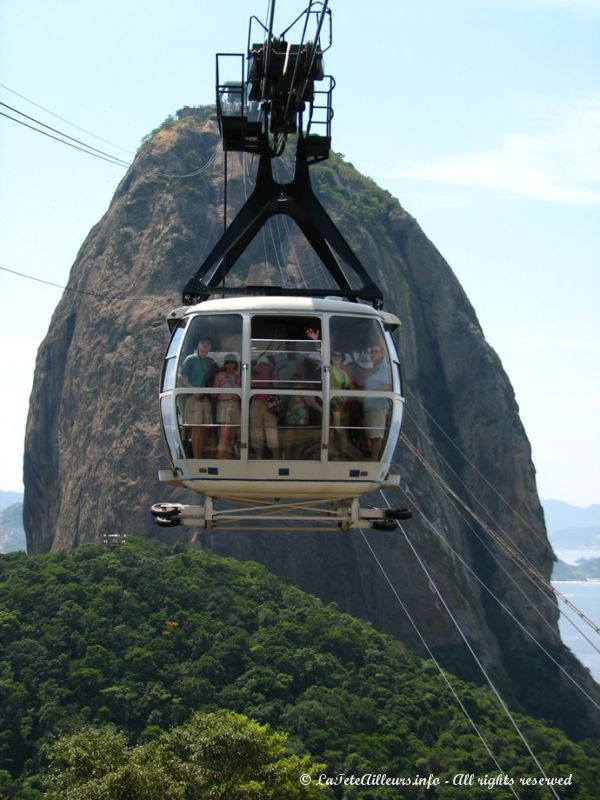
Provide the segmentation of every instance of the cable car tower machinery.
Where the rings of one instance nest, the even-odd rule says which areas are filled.
[[[204,505],[157,503],[151,510],[159,525],[171,527],[182,524],[213,528],[275,529],[283,521],[287,528],[341,530],[362,526],[388,531],[411,513],[404,509],[361,508],[358,497],[383,487],[399,485],[399,476],[389,474],[400,430],[403,402],[399,359],[391,335],[401,322],[383,309],[382,295],[315,195],[310,184],[309,166],[330,157],[333,78],[324,74],[323,54],[331,45],[331,15],[327,2],[312,2],[279,37],[273,35],[275,0],[271,0],[268,24],[250,18],[247,55],[221,53],[216,56],[216,103],[226,165],[228,151],[258,155],[255,188],[183,291],[183,306],[172,311],[167,318],[172,334],[162,371],[160,401],[162,427],[171,456],[171,468],[159,471],[159,480],[204,494]],[[270,217],[285,213],[295,221],[336,283],[336,288],[225,286],[226,275]],[[280,184],[273,176],[272,161],[281,155],[290,136],[297,138],[293,180]],[[239,60],[239,80],[222,82],[224,60]],[[285,38],[299,22],[303,27],[300,44],[292,44]],[[312,41],[305,41],[309,25],[317,26]],[[321,47],[323,31],[329,36],[326,48]],[[262,42],[252,44],[258,26]],[[228,508],[217,508],[217,501],[228,501]]]
[[[335,80],[324,74],[323,55],[331,45],[331,14],[326,0],[322,3],[313,2],[278,38],[272,34],[275,5],[272,1],[268,28],[253,16],[249,24],[247,78],[245,78],[245,55],[221,53],[216,56],[216,96],[218,121],[226,160],[228,151],[256,154],[259,160],[254,191],[183,291],[183,303],[192,305],[210,296],[208,289],[240,296],[240,287],[226,288],[222,285],[228,272],[269,218],[277,214],[289,215],[295,221],[337,284],[337,288],[284,289],[280,287],[261,287],[261,293],[320,297],[336,295],[354,300],[365,300],[377,308],[382,308],[382,295],[313,192],[309,174],[309,165],[329,158],[331,145],[332,96]],[[282,154],[290,135],[297,135],[297,143],[294,179],[286,185],[278,182],[273,178],[272,159]],[[221,83],[222,62],[236,58],[240,64],[240,81]],[[292,45],[285,37],[303,17],[304,21],[301,43]],[[362,282],[361,286],[353,287],[339,260],[347,264]],[[316,17],[316,32],[313,41],[304,42],[311,17]],[[265,40],[259,44],[251,44],[253,31],[258,25]],[[320,44],[324,26],[328,32],[329,43],[324,50]],[[315,82],[323,82],[326,88],[316,89]],[[251,287],[244,290],[251,294],[257,294]]]

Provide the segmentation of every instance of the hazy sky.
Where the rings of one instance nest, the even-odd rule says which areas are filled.
[[[400,200],[451,265],[474,306],[485,333],[511,378],[533,451],[541,496],[587,506],[600,498],[600,0],[374,0],[330,0],[334,18],[334,43],[325,66],[335,77],[333,147]],[[244,50],[250,13],[264,18],[268,0],[226,2],[131,0],[0,0],[0,84],[0,101],[115,155],[130,159],[144,136],[180,107],[214,102],[214,52]],[[63,284],[85,236],[106,210],[124,170],[82,154],[0,116],[0,266]],[[0,489],[21,489],[23,432],[36,354],[61,292],[0,270],[0,398]],[[282,30],[304,8],[301,2],[278,0],[275,28]],[[26,101],[24,97],[113,144],[97,140]]]

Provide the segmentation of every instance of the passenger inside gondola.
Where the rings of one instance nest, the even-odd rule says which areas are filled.
[[[262,389],[261,393],[253,395],[250,402],[250,454],[252,459],[261,459],[266,458],[279,459],[279,439],[277,414],[280,410],[279,406],[280,400],[277,395],[272,394],[272,388],[277,379],[272,362],[263,354],[257,360],[253,366],[251,385],[252,389]]]
[[[386,428],[386,419],[389,402],[386,398],[376,397],[366,397],[364,401],[366,431],[371,443],[371,449],[370,456],[372,460],[378,460]],[[379,344],[371,347],[371,359],[373,366],[365,380],[365,389],[370,391],[387,392],[392,391],[392,377],[391,368],[385,359],[383,348]]]
[[[340,454],[349,452],[349,444],[347,426],[351,400],[347,397],[333,394],[338,390],[348,390],[352,385],[350,375],[345,366],[345,354],[343,350],[334,347],[331,354],[330,379],[330,388],[333,395],[330,402],[330,413],[332,433],[332,438],[330,450],[330,459],[338,460]]]
[[[183,446],[187,456],[193,458],[239,458],[240,404],[239,389],[240,385],[239,356],[242,351],[242,317],[237,314],[216,314],[193,318],[187,327],[179,358],[176,387],[182,391],[177,398],[177,415]],[[227,360],[234,363],[227,367]]]
[[[292,388],[294,382],[299,372],[303,366],[305,358],[301,352],[301,343],[296,341],[292,341],[287,344],[286,352],[278,359],[277,370],[280,383],[280,388]]]
[[[321,390],[322,342],[320,336],[321,321],[314,317],[280,317],[256,315],[252,320],[251,336],[252,340],[252,358],[255,359],[264,353],[273,358],[277,373],[277,378],[272,387],[274,390],[290,388],[298,383],[297,374],[299,368],[302,364],[305,368],[302,388]]]
[[[322,412],[321,399],[305,392],[308,366],[305,361],[300,364],[296,373],[297,383],[292,386],[300,391],[286,397],[285,411],[282,417],[281,434],[284,459],[320,460]]]
[[[329,459],[336,461],[359,461],[379,459],[388,429],[392,406],[390,398],[359,395],[363,392],[387,392],[392,390],[391,368],[386,359],[387,349],[380,325],[372,320],[359,320],[348,317],[333,316],[330,323],[330,330],[333,343],[330,370],[330,386],[331,390],[330,413]],[[359,394],[347,394],[352,390],[358,390]],[[343,348],[337,345],[343,341]]]
[[[185,358],[178,375],[178,385],[190,388],[211,387],[218,369],[216,362],[209,356],[212,346],[212,340],[206,336],[198,341],[196,351]],[[212,407],[210,398],[205,394],[188,394],[185,399],[184,416],[186,431],[190,437],[191,443],[192,457],[199,458],[205,448],[205,432],[212,423]]]
[[[216,395],[216,417],[218,428],[218,437],[217,458],[222,459],[239,458],[240,404],[239,394],[226,392]],[[214,383],[215,388],[226,389],[234,389],[242,386],[238,370],[238,359],[236,354],[227,354],[224,359],[223,370],[216,375]]]

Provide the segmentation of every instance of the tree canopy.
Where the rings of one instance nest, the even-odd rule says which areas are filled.
[[[59,781],[57,765],[89,740],[108,743],[102,750],[116,760],[117,772],[143,782],[161,764],[159,754],[175,753],[187,764],[178,747],[192,731],[202,731],[207,719],[219,720],[230,731],[237,723],[265,745],[263,764],[298,770],[306,755],[323,764],[325,775],[380,773],[397,776],[437,775],[441,782],[426,797],[457,797],[456,786],[444,784],[458,773],[491,774],[499,769],[517,779],[540,775],[539,771],[490,691],[439,673],[433,661],[419,659],[398,642],[279,579],[257,564],[236,562],[202,551],[132,540],[115,549],[85,545],[71,552],[37,556],[15,553],[0,557],[0,697],[0,788],[6,797],[33,800],[42,796],[49,762],[53,781]],[[559,778],[573,774],[572,785],[561,788],[560,797],[595,798],[600,784],[600,755],[597,742],[572,742],[560,731],[533,719],[514,714],[547,774]],[[342,784],[325,787],[331,797],[354,798],[424,797],[423,788],[360,787]],[[533,785],[518,793],[523,798],[546,797],[548,788]],[[259,733],[264,724],[287,735],[288,756],[279,751],[280,733]],[[470,799],[489,797],[489,787],[472,785],[467,792]],[[470,722],[448,689],[446,677],[469,715]],[[508,789],[496,788],[495,798],[513,797]],[[268,761],[268,743],[280,754]],[[485,745],[493,751],[499,767],[491,759]],[[236,713],[210,717],[223,710]]]
[[[59,740],[47,749],[50,763],[48,797],[57,800],[111,800],[116,797],[131,800],[290,800],[308,800],[324,796],[318,781],[301,781],[300,776],[318,777],[316,772],[324,766],[312,764],[308,757],[286,752],[287,736],[238,714],[221,710],[209,714],[195,713],[189,721],[146,742],[129,747],[126,735],[112,727],[87,727]]]

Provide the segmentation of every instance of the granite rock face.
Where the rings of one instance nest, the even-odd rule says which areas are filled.
[[[29,553],[69,549],[88,541],[100,542],[104,531],[124,531],[152,537],[176,537],[236,558],[256,560],[305,589],[367,620],[428,656],[428,647],[449,668],[466,677],[482,680],[461,636],[461,630],[509,701],[565,727],[574,735],[600,730],[600,720],[555,664],[543,657],[524,628],[593,694],[595,684],[557,638],[557,604],[539,589],[531,568],[521,570],[489,534],[489,530],[548,580],[554,556],[547,540],[530,452],[511,385],[496,354],[486,342],[473,309],[447,263],[401,204],[338,157],[312,168],[313,183],[320,198],[386,297],[386,307],[402,319],[400,341],[406,389],[405,437],[419,452],[418,458],[403,441],[395,454],[403,488],[386,494],[390,505],[412,505],[415,518],[403,526],[405,533],[219,533],[181,528],[160,532],[147,511],[158,500],[197,502],[199,497],[160,485],[155,475],[168,461],[158,421],[158,381],[168,335],[164,315],[180,303],[181,290],[223,230],[223,160],[216,126],[208,109],[186,110],[149,138],[118,188],[108,211],[87,237],[72,268],[69,287],[79,292],[64,292],[38,354],[26,436],[24,521]],[[278,216],[265,237],[257,237],[237,269],[237,281],[255,284],[319,279],[319,264],[294,226]],[[238,155],[229,154],[228,219],[250,192],[254,164]],[[194,178],[181,178],[207,162],[216,148],[215,160]],[[275,175],[282,181],[288,165],[281,163]],[[422,458],[440,475],[436,480]]]

